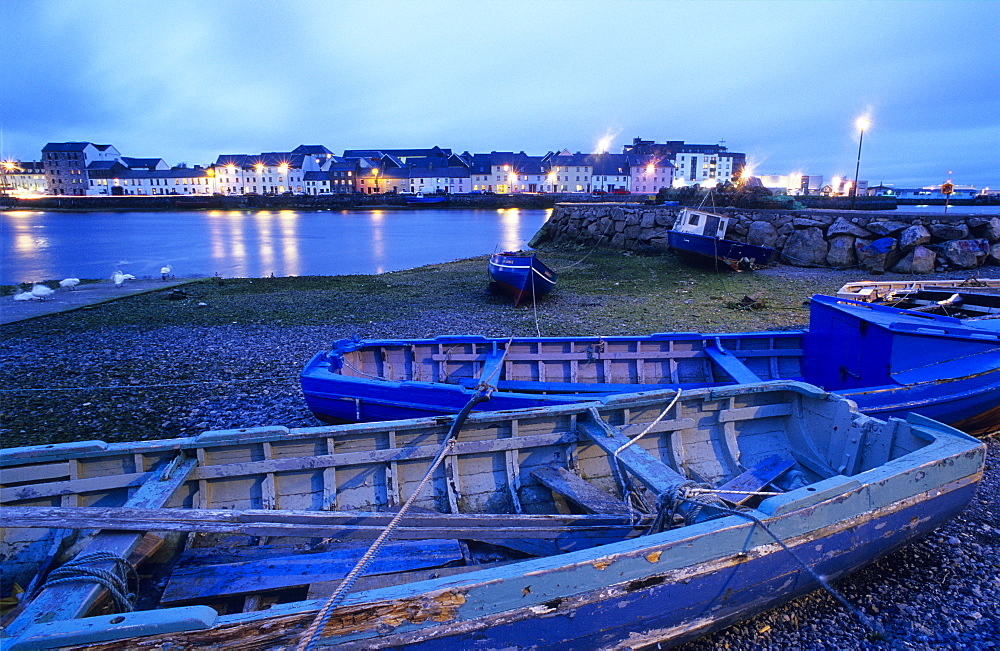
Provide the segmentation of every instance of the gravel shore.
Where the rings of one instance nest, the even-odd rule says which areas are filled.
[[[317,426],[301,397],[297,374],[312,355],[344,337],[417,337],[464,333],[491,335],[550,335],[639,334],[676,330],[729,332],[806,326],[809,312],[803,303],[812,293],[832,293],[844,282],[862,279],[861,272],[778,267],[753,274],[714,275],[679,266],[671,256],[646,257],[580,250],[547,252],[545,261],[561,272],[559,288],[536,307],[513,309],[504,298],[487,294],[484,257],[376,276],[204,280],[173,290],[131,297],[95,307],[3,326],[0,341],[0,444],[5,447],[94,439],[112,441],[189,436],[205,430],[279,424],[292,427]],[[990,438],[987,470],[977,498],[960,517],[917,543],[836,584],[848,599],[874,617],[890,636],[889,641],[869,640],[863,627],[828,595],[818,592],[685,646],[690,649],[845,648],[1000,648],[1000,440]],[[726,309],[746,295],[763,299],[766,309],[750,311]],[[980,277],[1000,277],[996,267],[976,271]]]

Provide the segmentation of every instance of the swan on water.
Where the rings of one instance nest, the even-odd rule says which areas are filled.
[[[15,301],[41,300],[41,298],[35,295],[30,291],[25,291],[17,294],[13,297]]]
[[[65,278],[59,282],[60,287],[72,290],[74,289],[76,285],[80,284],[80,279],[76,278]]]

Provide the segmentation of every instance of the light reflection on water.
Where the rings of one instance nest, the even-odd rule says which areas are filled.
[[[66,213],[35,211],[9,211],[0,213],[0,283],[25,282],[68,277],[106,278],[117,269],[140,277],[159,277],[159,269],[168,263],[177,277],[211,276],[244,277],[380,273],[523,247],[549,216],[550,210],[420,210],[365,210],[332,212],[258,211],[91,213]]]

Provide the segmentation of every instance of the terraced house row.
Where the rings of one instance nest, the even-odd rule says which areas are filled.
[[[10,163],[5,166],[6,187],[27,168],[34,171],[37,186],[38,170],[44,171],[45,193],[59,195],[194,195],[299,194],[322,195],[354,193],[374,194],[385,193],[628,193],[655,194],[660,188],[687,185],[712,185],[739,177],[747,158],[720,145],[693,145],[678,141],[658,143],[637,138],[620,153],[587,154],[565,150],[535,156],[523,152],[457,153],[448,148],[346,150],[339,157],[323,145],[301,145],[287,152],[220,155],[212,165],[169,167],[162,158],[136,158],[124,156],[113,146],[82,142],[48,143],[43,149],[41,163]]]

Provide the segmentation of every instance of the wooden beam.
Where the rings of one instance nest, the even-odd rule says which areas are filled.
[[[573,503],[591,513],[604,514],[629,514],[628,506],[622,501],[597,488],[577,475],[560,466],[549,466],[542,468],[537,468],[531,471],[532,476],[554,492],[558,493]]]
[[[761,490],[794,466],[796,462],[776,455],[772,455],[719,487],[717,496],[739,506],[753,497],[752,492]],[[728,493],[724,491],[738,491],[734,493]]]
[[[721,368],[738,383],[743,384],[762,382],[761,378],[752,371],[739,359],[726,349],[719,346],[708,344],[704,348],[706,354]]]
[[[681,485],[693,482],[659,460],[638,445],[632,445],[621,452],[617,458],[622,465],[651,491],[658,494],[672,491]],[[577,429],[595,443],[613,458],[615,452],[631,440],[618,430],[605,422],[595,408],[589,408],[589,417],[582,415],[577,422]]]
[[[87,529],[106,526],[112,521],[117,530],[128,531],[239,533],[254,535],[310,537],[329,537],[341,540],[365,540],[377,537],[393,517],[392,513],[264,510],[196,509],[146,509],[83,507],[75,508],[53,507],[6,507],[0,511],[0,526],[47,528],[56,525],[69,529]],[[407,514],[394,532],[394,538],[400,540],[417,540],[439,538],[452,538],[491,541],[512,538],[594,537],[599,538],[628,535],[644,526],[642,522],[633,524],[627,516],[605,515]]]
[[[44,589],[26,606],[24,612],[7,626],[7,634],[15,636],[39,620],[52,621],[83,617],[107,590],[103,586],[89,581],[51,586]],[[149,474],[153,475],[125,502],[128,508],[159,510],[189,477],[197,464],[197,459],[182,456],[164,468]],[[102,529],[77,557],[106,552],[126,559],[139,544],[148,528],[129,532],[106,529],[116,520],[105,518],[94,522],[87,528]],[[4,523],[5,527],[24,526],[15,516]],[[67,528],[58,519],[43,526],[54,528]],[[111,569],[115,566],[112,562],[94,563],[96,568]],[[5,507],[0,511],[7,520],[13,507]]]
[[[334,548],[326,551],[279,555],[229,563],[185,563],[183,557],[174,570],[160,600],[161,604],[174,605],[197,600],[209,600],[239,595],[305,586],[317,581],[331,581],[343,579],[367,550],[367,546],[353,546],[349,548]],[[427,540],[386,543],[365,571],[365,575],[386,574],[432,568],[463,560],[457,540]]]

